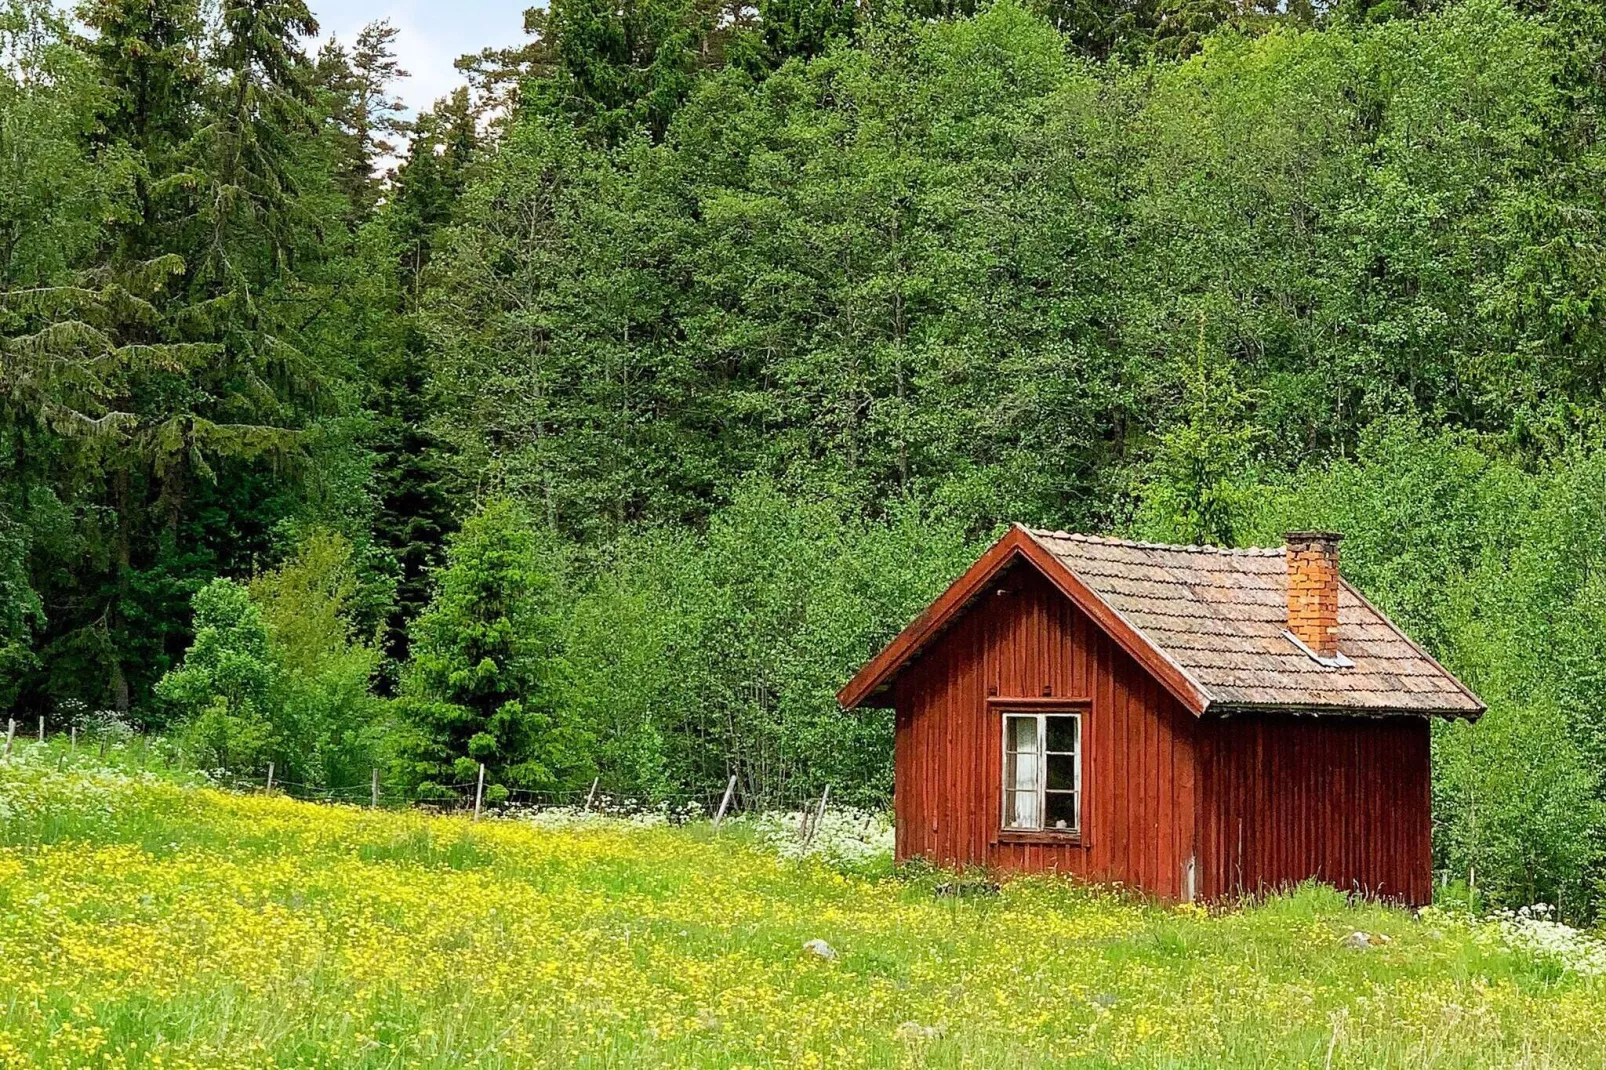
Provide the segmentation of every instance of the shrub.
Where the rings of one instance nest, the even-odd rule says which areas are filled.
[[[180,717],[184,736],[198,750],[201,761],[223,769],[254,771],[263,764],[280,736],[273,721],[280,671],[270,654],[268,634],[259,609],[245,588],[221,577],[201,588],[193,599],[195,638],[180,665],[166,674],[157,685],[157,695],[174,706]]]

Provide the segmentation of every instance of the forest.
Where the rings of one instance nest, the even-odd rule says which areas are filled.
[[[1551,903],[1582,919],[1606,905],[1606,297],[1606,14],[1583,0],[1343,0],[1330,4],[1216,0],[557,0],[528,12],[525,42],[459,60],[466,87],[437,102],[398,100],[394,27],[377,21],[348,43],[323,35],[304,0],[2,0],[0,10],[0,704],[25,725],[171,739],[193,764],[326,789],[366,785],[372,768],[419,800],[453,800],[483,762],[493,805],[603,787],[646,800],[706,799],[734,775],[745,806],[832,795],[872,806],[891,792],[890,721],[882,711],[842,714],[833,692],[1010,521],[1170,541],[1275,546],[1292,526],[1341,530],[1345,573],[1490,704],[1482,723],[1435,727],[1435,866],[1495,904]]]

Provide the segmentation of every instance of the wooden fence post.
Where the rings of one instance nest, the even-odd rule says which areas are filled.
[[[378,768],[374,767],[372,770],[371,797],[371,808],[376,809],[379,803],[380,785]]]
[[[806,850],[817,834],[827,806],[830,789],[828,783],[824,788],[812,823],[804,840],[803,845]]]
[[[273,789],[274,762],[268,762],[267,771],[265,792],[270,795]]]
[[[478,821],[481,815],[485,770],[484,763],[479,763],[478,776],[474,804],[473,820]]]
[[[45,717],[41,714],[38,719],[38,739],[42,744],[45,740]]]
[[[11,753],[16,726],[16,722],[14,718],[8,720],[8,725],[4,750],[5,757],[9,758]]]
[[[732,798],[737,779],[733,773],[729,779],[727,787],[713,822],[714,827],[718,828],[725,816]]]
[[[588,813],[593,803],[600,780],[600,776],[594,779],[588,793],[581,813]]]

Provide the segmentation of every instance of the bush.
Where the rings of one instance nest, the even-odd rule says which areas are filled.
[[[337,532],[316,529],[305,536],[282,566],[252,581],[249,591],[262,610],[278,672],[280,717],[287,729],[279,768],[315,787],[336,790],[366,786],[372,768],[384,763],[387,703],[371,694],[370,685],[380,663],[378,636],[360,637],[353,619],[366,594],[352,543]]]
[[[181,719],[182,733],[203,765],[252,773],[263,766],[281,735],[273,720],[279,683],[279,668],[269,653],[268,633],[259,609],[243,586],[219,577],[200,589],[193,599],[195,638],[180,666],[167,673],[157,684],[157,695],[174,706]]]
[[[376,643],[360,641],[353,633],[349,605],[358,587],[350,543],[335,533],[315,532],[302,541],[282,566],[258,578],[247,588],[226,579],[214,580],[193,597],[195,638],[182,663],[159,682],[157,692],[178,714],[182,733],[201,763],[242,773],[260,773],[271,760],[280,781],[333,790],[363,785],[383,752],[385,703],[371,694],[369,684],[379,661]]]
[[[768,480],[755,479],[743,484],[701,535],[673,529],[644,532],[621,541],[606,567],[577,597],[567,616],[567,647],[573,668],[572,701],[603,739],[599,757],[609,787],[656,797],[687,792],[716,797],[735,773],[745,806],[767,805],[816,796],[827,782],[843,802],[884,802],[891,792],[892,719],[889,711],[874,709],[845,713],[836,704],[835,691],[970,563],[978,549],[961,526],[908,503],[895,503],[886,520],[863,520],[827,502],[789,498]]]

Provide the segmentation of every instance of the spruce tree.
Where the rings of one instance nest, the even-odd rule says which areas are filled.
[[[449,224],[480,146],[475,114],[465,87],[417,117],[407,154],[398,170],[382,220],[396,254],[395,268],[401,304],[395,311],[404,320],[398,344],[384,349],[369,370],[373,387],[368,408],[376,423],[371,441],[375,460],[373,485],[377,508],[374,524],[376,541],[393,555],[399,570],[396,600],[388,634],[388,654],[399,662],[406,659],[408,626],[429,600],[428,574],[441,562],[445,538],[456,526],[457,511],[445,481],[451,457],[427,424],[431,406],[428,346],[413,320],[438,233]]]
[[[95,601],[56,640],[70,648],[96,651],[106,688],[91,697],[127,712],[135,686],[159,673],[181,628],[190,591],[216,566],[213,554],[242,546],[239,528],[268,489],[254,474],[232,489],[214,488],[221,466],[247,473],[256,462],[293,456],[306,407],[324,387],[271,308],[271,297],[290,277],[305,221],[297,215],[296,138],[313,125],[307,64],[298,39],[317,28],[303,3],[225,0],[211,39],[195,0],[92,0],[78,14],[94,34],[80,46],[92,62],[99,89],[86,144],[105,180],[101,250],[71,283],[8,296],[7,305],[32,320],[27,347],[58,370],[59,388],[38,403],[36,418],[77,441],[72,457],[84,469],[98,473],[114,531]],[[203,489],[207,498],[230,494],[230,530],[210,549],[186,520],[190,497]]]
[[[354,223],[363,221],[371,214],[382,193],[383,181],[377,170],[380,160],[394,155],[400,147],[395,139],[412,128],[402,116],[404,105],[393,89],[395,81],[409,76],[396,59],[394,43],[399,31],[383,18],[363,26],[350,53],[333,37],[320,49],[312,80],[328,97],[326,105],[339,153],[334,178],[351,203]]]
[[[483,762],[492,802],[507,798],[508,788],[548,791],[572,785],[585,774],[586,738],[567,716],[562,703],[563,672],[552,580],[528,517],[509,499],[491,501],[465,523],[449,545],[446,567],[439,573],[433,601],[412,627],[412,656],[404,674],[401,707],[408,729],[403,748],[404,774],[423,797],[443,798],[474,780]]]

